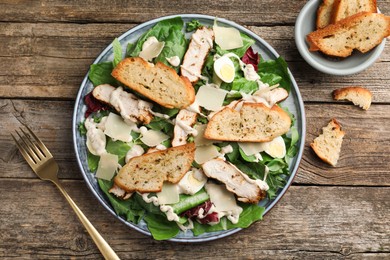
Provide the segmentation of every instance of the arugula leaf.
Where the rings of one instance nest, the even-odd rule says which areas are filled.
[[[287,63],[285,61],[282,57],[278,57],[277,59],[273,60],[261,61],[258,66],[258,71],[259,75],[266,75],[265,73],[271,74],[275,74],[281,77],[281,79],[279,82],[280,86],[284,88],[289,92],[290,92],[291,86],[291,79],[289,74],[288,71]]]
[[[203,26],[199,21],[199,20],[194,19],[192,20],[191,21],[191,22],[186,23],[186,32],[189,32],[194,31]]]
[[[101,179],[97,179],[100,188],[105,194],[109,200],[114,210],[118,216],[122,216],[128,221],[132,222],[136,224],[141,220],[145,213],[145,210],[132,198],[125,200],[123,200],[110,193],[109,194],[109,190],[112,186],[114,181],[109,181]]]
[[[109,84],[113,86],[117,86],[117,82],[111,75],[111,73],[113,69],[113,63],[111,62],[104,62],[100,63],[90,65],[90,70],[88,76],[89,80],[92,82],[95,87],[102,84]]]
[[[116,67],[118,63],[122,60],[122,48],[120,43],[118,39],[116,38],[115,38],[112,44],[113,46],[113,52],[114,56],[113,63],[113,67]]]

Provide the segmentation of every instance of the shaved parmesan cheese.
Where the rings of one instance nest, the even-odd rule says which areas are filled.
[[[250,142],[246,143],[240,142],[238,144],[241,149],[242,149],[245,154],[249,156],[257,154],[260,152],[264,151],[264,147],[263,143],[252,143]]]
[[[152,61],[152,59],[156,57],[160,54],[163,49],[165,45],[165,42],[159,42],[156,37],[152,36],[147,39],[142,46],[142,50],[138,56],[148,61]]]
[[[177,185],[172,183],[164,182],[163,184],[162,191],[157,193],[156,194],[158,198],[158,202],[160,205],[173,204],[179,202],[179,189]]]
[[[206,162],[219,156],[220,155],[216,146],[212,145],[208,145],[210,146],[204,146],[196,147],[195,154],[195,160],[198,164],[202,164]]]
[[[205,186],[206,190],[210,197],[210,200],[214,205],[216,207],[216,211],[219,212],[235,211],[240,207],[236,205],[236,200],[234,194],[228,191],[225,187],[225,185],[221,185],[209,183],[208,182]]]
[[[242,47],[243,45],[243,41],[239,31],[235,28],[231,27],[221,27],[217,25],[216,20],[213,27],[215,38],[215,42],[219,45],[222,50],[229,50]]]
[[[223,102],[227,93],[227,91],[217,88],[213,87],[210,83],[209,85],[204,85],[200,87],[196,95],[196,101],[198,105],[203,107],[209,110],[214,111],[221,110],[219,109],[223,106]]]
[[[119,140],[124,142],[128,142],[132,141],[131,131],[135,127],[130,125],[125,123],[121,116],[119,116],[111,112],[108,116],[106,121],[104,134],[105,134],[115,140]]]
[[[107,180],[111,180],[114,175],[116,170],[118,167],[118,156],[113,154],[107,153],[106,154],[102,154],[100,157],[96,174],[96,177],[102,179]]]
[[[212,140],[204,138],[204,133],[207,126],[207,124],[201,124],[199,125],[195,125],[194,128],[198,133],[195,137],[194,140],[195,144],[197,147],[200,146],[211,145],[211,144],[219,142],[219,141]]]
[[[169,136],[165,134],[160,131],[154,130],[146,130],[148,131],[143,131],[142,136],[140,139],[143,143],[150,147],[153,147],[158,145],[162,142],[170,138],[169,137]]]

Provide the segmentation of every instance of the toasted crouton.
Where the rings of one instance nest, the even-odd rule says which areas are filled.
[[[355,49],[363,53],[366,53],[381,43],[384,38],[390,36],[390,17],[382,14],[365,12],[362,12],[346,18],[340,21],[313,32],[307,35],[307,40],[310,46],[310,51],[320,51],[325,54],[337,57],[346,57],[352,54],[352,51]]]
[[[114,179],[115,184],[127,192],[134,192],[136,191],[141,193],[156,192],[160,192],[162,189],[163,182],[166,181],[173,183],[178,183],[185,174],[189,170],[194,159],[195,147],[194,143],[190,143],[185,145],[169,148],[168,149],[142,155],[143,156],[134,157],[122,168]]]
[[[112,76],[124,84],[128,87],[162,106],[169,108],[186,108],[195,101],[195,91],[190,81],[185,77],[179,76],[175,70],[159,62],[155,65],[152,64],[139,57],[133,57],[122,60],[112,71]]]
[[[332,15],[331,19],[331,23],[335,23],[343,19],[358,13],[361,12],[367,12],[376,13],[377,9],[376,0],[335,0],[334,2]]]
[[[204,137],[208,139],[227,141],[250,142],[267,142],[272,140],[276,137],[284,134],[289,131],[291,124],[291,120],[288,114],[282,109],[279,106],[275,105],[271,108],[261,103],[244,103],[240,111],[227,107],[214,115],[209,122],[205,131]]]
[[[310,145],[319,158],[325,162],[333,166],[336,166],[338,160],[340,155],[341,148],[342,142],[345,132],[341,130],[341,125],[335,120],[337,119],[332,119],[327,126],[322,129],[323,133],[314,139],[314,140]]]
[[[317,29],[321,29],[325,27],[331,23],[332,16],[334,3],[334,0],[323,0],[322,4],[321,4],[317,10],[317,14],[316,25]]]
[[[347,87],[343,88],[334,90],[332,94],[334,99],[337,100],[348,100],[352,102],[353,102],[353,104],[358,106],[365,110],[368,110],[371,104],[372,98],[372,93],[368,90],[362,87]]]

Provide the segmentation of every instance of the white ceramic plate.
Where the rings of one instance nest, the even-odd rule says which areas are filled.
[[[100,189],[93,173],[89,171],[87,161],[87,152],[85,136],[80,135],[78,128],[79,123],[84,121],[84,116],[86,108],[82,98],[94,88],[86,75],[82,83],[76,100],[73,117],[73,126],[72,124],[74,146],[77,160],[83,176],[88,186],[94,195],[105,208],[118,219],[130,227],[144,234],[151,235],[143,221],[138,225],[128,222],[124,219],[116,215],[108,200]],[[304,145],[305,133],[305,119],[303,103],[296,82],[289,71],[292,81],[290,96],[283,102],[283,106],[288,107],[289,111],[293,113],[297,120],[296,126],[300,135],[299,146],[299,151],[295,158],[291,161],[289,169],[291,173],[284,188],[279,190],[276,198],[272,200],[264,199],[259,204],[265,207],[265,214],[279,201],[290,185],[297,171],[302,155]],[[204,25],[211,26],[216,18],[211,16],[188,14],[177,15],[164,17],[149,21],[137,26],[118,37],[118,38],[124,49],[128,42],[135,42],[143,33],[149,29],[159,21],[179,16],[183,19],[184,23],[189,22],[194,19],[198,19]],[[234,27],[256,40],[253,50],[258,53],[266,60],[275,59],[279,56],[273,48],[257,35],[241,26],[233,22],[223,19],[218,18],[218,25]],[[193,236],[192,232],[181,233],[177,236],[169,240],[179,242],[202,242],[221,238],[230,235],[239,231],[241,229],[237,228],[231,230],[207,233],[197,236]],[[112,61],[113,56],[112,45],[109,45],[97,58],[94,63],[106,61]]]

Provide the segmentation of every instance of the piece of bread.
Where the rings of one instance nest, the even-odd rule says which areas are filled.
[[[325,27],[331,23],[333,9],[334,3],[335,0],[323,0],[322,4],[321,4],[317,10],[316,27],[317,29],[321,29]]]
[[[154,65],[139,57],[131,57],[123,60],[113,69],[112,76],[133,90],[163,106],[169,108],[186,108],[195,101],[195,91],[190,81],[185,77],[179,76],[175,70],[159,62]]]
[[[340,57],[346,57],[352,54],[352,50],[356,49],[363,53],[367,52],[381,43],[384,38],[390,35],[390,17],[381,14],[375,13],[361,12],[324,28],[311,33],[306,37],[310,45],[310,51],[320,51],[328,55]]]
[[[160,192],[162,189],[163,182],[166,181],[173,183],[178,183],[181,179],[189,170],[194,159],[195,147],[195,143],[190,143],[185,145],[174,147],[159,151],[145,154],[141,156],[134,157],[124,166],[121,169],[114,179],[115,184],[127,192],[133,192],[137,191],[141,193],[156,192]]]
[[[271,108],[261,103],[244,103],[239,111],[231,108],[227,107],[217,113],[212,117],[207,125],[204,135],[205,138],[215,140],[246,142],[268,142],[279,136],[288,132],[291,125],[291,120],[288,114],[282,109],[279,106],[275,105]]]
[[[352,102],[353,102],[353,104],[358,106],[365,110],[368,110],[371,104],[372,98],[372,93],[368,90],[362,87],[347,87],[343,88],[334,90],[332,94],[334,99],[337,100],[348,100]]]
[[[333,118],[326,127],[322,128],[323,133],[314,139],[314,140],[310,145],[319,158],[325,162],[333,166],[336,166],[338,160],[340,155],[341,148],[342,142],[345,132],[341,130],[340,124]]]
[[[343,19],[358,13],[363,12],[367,12],[376,13],[377,11],[377,7],[376,0],[335,0],[334,2],[332,15],[330,23],[335,23]]]

